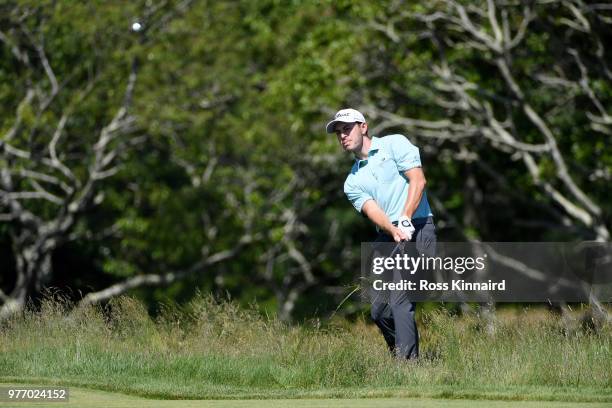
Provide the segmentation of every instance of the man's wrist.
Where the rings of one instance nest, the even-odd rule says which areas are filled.
[[[398,226],[403,224],[401,223],[408,220],[409,225],[412,225],[412,221],[411,217],[410,217],[406,215],[403,215],[399,217],[398,222]],[[406,224],[405,226],[407,226]]]
[[[380,230],[385,232],[391,235],[395,227],[388,219],[384,224],[379,226]]]

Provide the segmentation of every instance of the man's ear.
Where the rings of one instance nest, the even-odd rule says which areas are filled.
[[[368,125],[365,121],[364,123],[360,123],[360,127],[362,135],[366,135],[368,132]]]

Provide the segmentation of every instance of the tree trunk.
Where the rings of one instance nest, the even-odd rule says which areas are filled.
[[[28,299],[37,294],[49,283],[52,274],[51,251],[46,249],[47,245],[39,240],[32,240],[32,234],[23,232],[14,241],[13,247],[16,259],[16,275],[15,284],[13,288],[7,296],[0,310],[0,321],[22,311],[24,308]]]

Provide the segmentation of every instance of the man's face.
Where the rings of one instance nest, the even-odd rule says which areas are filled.
[[[335,132],[339,142],[345,151],[354,152],[358,152],[361,148],[363,144],[363,137],[367,129],[367,125],[364,123],[359,123],[355,122],[349,123],[339,122],[335,124]]]

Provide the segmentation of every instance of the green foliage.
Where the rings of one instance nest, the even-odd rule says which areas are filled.
[[[121,172],[99,186],[100,203],[83,214],[74,231],[78,237],[68,245],[76,253],[88,254],[87,280],[71,268],[70,256],[56,257],[54,286],[90,291],[136,275],[186,270],[207,255],[231,249],[247,234],[256,238],[228,261],[214,265],[170,287],[140,293],[146,300],[190,299],[198,288],[232,295],[245,304],[257,299],[270,313],[281,308],[289,290],[305,285],[299,263],[288,255],[290,245],[310,261],[315,281],[306,285],[291,314],[299,317],[331,311],[343,296],[324,291],[350,283],[359,264],[358,243],[373,238],[372,228],[351,208],[341,191],[352,158],[340,155],[336,140],[323,132],[324,121],[339,107],[372,105],[406,117],[480,124],[481,112],[471,116],[460,109],[443,108],[436,102],[449,97],[434,69],[440,66],[440,47],[418,15],[449,10],[443,2],[293,1],[196,1],[181,9],[182,2],[113,2],[31,1],[21,0],[2,3],[0,17],[1,28],[15,44],[26,44],[26,30],[43,39],[47,56],[62,89],[52,107],[38,118],[34,106],[41,101],[22,102],[33,82],[47,92],[52,85],[39,63],[30,68],[20,65],[5,42],[0,45],[0,135],[4,135],[20,115],[24,126],[12,143],[33,153],[44,152],[65,109],[72,113],[58,147],[62,159],[83,182],[89,168],[93,142],[121,104],[132,61],[138,61],[138,74],[131,112],[139,126],[129,149],[121,155]],[[494,241],[592,238],[592,231],[565,228],[557,207],[530,178],[521,160],[495,148],[481,134],[458,142],[406,135],[420,148],[436,218],[451,227],[438,229],[442,240],[473,238]],[[532,107],[542,114],[554,133],[573,177],[603,209],[602,219],[609,224],[609,181],[612,158],[607,135],[592,129],[584,110],[593,108],[583,90],[549,86],[536,79],[556,61],[563,61],[574,80],[581,74],[560,44],[568,44],[584,53],[589,69],[598,71],[590,85],[607,108],[612,90],[600,67],[592,37],[569,30],[562,23],[568,11],[555,5],[537,4],[534,20],[521,46],[512,51],[512,68]],[[471,47],[464,34],[437,21],[433,23],[447,60],[456,74],[479,85],[468,94],[489,102],[500,121],[507,118],[515,124],[513,131],[523,143],[543,143],[542,137],[517,104],[495,67],[494,54]],[[53,204],[41,200],[27,202],[27,209],[46,219],[52,219],[59,209]],[[547,158],[539,161],[540,177],[559,188],[553,163]],[[16,228],[11,224],[0,223],[0,246],[10,248]],[[523,19],[519,8],[508,11],[509,27],[515,31]],[[465,150],[477,155],[475,162],[457,159]],[[134,20],[144,23],[144,32],[136,33],[129,28]],[[18,160],[0,165],[17,170],[24,168]],[[520,220],[541,222],[542,227],[520,226]],[[6,290],[13,283],[2,274],[0,285]],[[396,38],[375,27],[393,27]],[[26,49],[33,62],[38,59],[33,49]],[[407,133],[401,126],[387,130]],[[19,188],[33,188],[24,180]],[[485,23],[484,30],[491,35],[491,26]],[[373,117],[372,128],[382,121]]]

